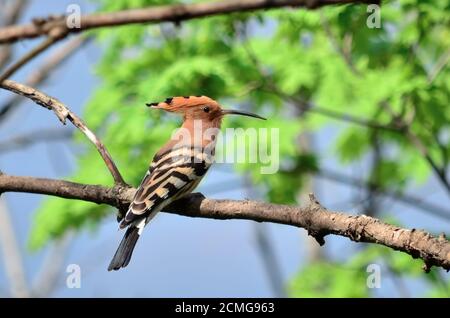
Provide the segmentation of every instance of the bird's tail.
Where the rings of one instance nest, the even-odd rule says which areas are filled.
[[[140,235],[138,226],[131,225],[127,230],[108,268],[108,271],[114,270],[118,270],[123,267],[126,267],[129,263],[135,246],[138,239]]]

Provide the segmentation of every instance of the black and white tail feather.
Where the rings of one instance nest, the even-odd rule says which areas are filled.
[[[201,148],[187,146],[183,146],[170,149],[167,151],[162,151],[155,156],[149,169],[142,181],[126,214],[121,221],[120,228],[128,227],[126,232],[108,268],[109,271],[114,270],[118,270],[128,265],[137,242],[146,224],[162,209],[173,201],[193,191],[207,171],[212,161],[211,153]],[[181,161],[180,156],[185,158]]]
[[[130,226],[127,230],[115,254],[112,259],[108,268],[108,271],[117,270],[128,265],[131,259],[132,254],[135,246],[139,237],[139,228],[134,226]]]

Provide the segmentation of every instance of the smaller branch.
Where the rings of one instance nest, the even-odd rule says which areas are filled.
[[[3,153],[23,148],[34,144],[40,142],[45,142],[63,140],[71,138],[73,135],[73,131],[69,130],[55,129],[47,129],[45,130],[41,130],[35,131],[20,135],[14,136],[5,141],[0,141],[0,154]]]
[[[60,121],[65,124],[67,118],[76,127],[94,144],[104,161],[111,174],[113,177],[116,184],[126,184],[107,149],[101,141],[86,125],[76,114],[71,111],[62,103],[58,100],[43,93],[31,87],[10,80],[6,80],[2,83],[0,83],[0,87],[30,99],[39,105],[53,111]]]
[[[16,0],[10,7],[6,9],[2,17],[1,17],[3,21],[2,26],[9,26],[15,24],[18,20],[22,14],[27,4],[28,0]],[[0,51],[0,69],[2,69],[5,64],[10,60],[12,49],[11,45],[5,45]]]
[[[0,77],[0,84],[6,79],[10,77],[20,68],[30,61],[35,57],[57,42],[61,39],[64,38],[67,33],[66,29],[63,28],[53,29],[47,38],[36,47],[32,50],[28,52],[15,63],[6,70]]]
[[[70,56],[85,44],[92,38],[89,37],[79,36],[70,41],[59,49],[53,54],[48,57],[41,66],[31,73],[25,83],[27,85],[33,87],[37,86],[45,82],[48,78],[50,73],[59,66]],[[7,118],[7,114],[17,105],[23,100],[20,95],[15,95],[1,107],[0,108],[0,123]]]
[[[307,108],[309,112],[314,113],[320,114],[327,117],[337,120],[339,120],[347,122],[358,125],[363,127],[370,128],[378,130],[384,130],[396,132],[399,132],[399,129],[390,125],[386,125],[382,124],[363,118],[355,116],[350,115],[321,107],[311,105],[311,106]]]
[[[3,16],[2,15],[3,23],[1,23],[5,26],[8,26],[13,24],[18,21],[18,19],[28,3],[28,0],[16,0],[8,9],[7,7]]]
[[[53,16],[47,19],[34,20],[36,22],[22,25],[16,25],[0,29],[0,43],[10,43],[21,39],[32,38],[48,34],[53,28],[64,28],[70,33],[76,33],[103,27],[115,27],[128,24],[172,22],[178,23],[193,19],[219,15],[230,14],[236,12],[247,12],[265,9],[270,9],[286,7],[305,7],[311,9],[329,5],[341,5],[353,3],[372,3],[378,1],[370,0],[256,0],[221,0],[223,1],[205,2],[184,4],[182,3],[159,6],[149,6],[144,8],[132,9],[114,12],[108,12],[91,14],[80,16],[80,28],[71,28],[67,26],[66,20],[66,16]]]
[[[276,94],[286,101],[290,102],[297,106],[302,111],[306,112],[319,114],[326,117],[340,121],[351,123],[362,127],[374,129],[378,130],[382,130],[400,133],[401,131],[398,127],[391,125],[387,125],[378,123],[367,119],[344,113],[330,109],[317,106],[311,103],[300,98],[288,95],[279,90],[275,87],[271,87],[266,91]]]

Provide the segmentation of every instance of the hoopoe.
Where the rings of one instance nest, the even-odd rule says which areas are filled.
[[[130,261],[134,247],[144,228],[153,217],[167,205],[193,191],[197,186],[211,165],[214,158],[215,146],[216,141],[224,115],[233,114],[248,116],[265,120],[265,118],[252,113],[234,110],[225,110],[214,100],[205,96],[168,97],[164,102],[147,104],[150,108],[161,109],[170,112],[178,113],[183,115],[183,123],[181,127],[172,137],[155,155],[146,174],[137,190],[126,214],[118,217],[120,229],[128,227],[124,236],[107,270],[117,270],[128,265]]]

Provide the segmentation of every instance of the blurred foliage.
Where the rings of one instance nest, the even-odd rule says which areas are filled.
[[[261,126],[280,129],[280,173],[261,176],[259,164],[244,164],[236,166],[238,171],[249,173],[254,183],[266,190],[266,199],[272,202],[295,203],[307,173],[320,169],[321,160],[330,156],[338,158],[343,165],[361,160],[372,151],[373,130],[302,110],[301,99],[322,107],[389,125],[396,119],[381,106],[387,103],[398,117],[410,123],[410,129],[426,146],[432,158],[441,166],[446,164],[450,149],[449,69],[438,65],[450,47],[450,4],[449,0],[437,1],[402,0],[383,2],[381,19],[382,27],[373,29],[366,27],[367,9],[366,5],[324,7],[319,10],[285,9],[254,13],[240,13],[194,20],[178,24],[134,25],[92,31],[104,51],[95,71],[101,82],[85,109],[83,117],[89,126],[99,134],[110,151],[127,182],[136,186],[146,170],[151,157],[181,120],[144,107],[145,102],[159,101],[169,96],[208,95],[226,105],[255,111],[271,119],[264,123],[236,118],[225,119],[225,126],[238,127]],[[367,262],[387,254],[393,259],[389,266],[396,266],[403,275],[412,275],[420,265],[408,256],[377,247],[368,247],[346,263],[316,263],[302,269],[291,285],[292,296],[367,296],[367,288],[353,287],[360,283],[364,286],[365,272],[360,270]],[[430,168],[404,134],[381,130],[376,133],[386,151],[374,169],[380,187],[400,191],[411,185],[425,181],[430,173]],[[112,217],[111,208],[82,202],[52,198],[45,201],[37,214],[29,245],[36,250],[70,228],[94,227],[104,216]],[[71,180],[93,184],[112,185],[112,179],[96,151],[80,136],[76,136],[79,145],[86,145]],[[303,132],[314,132],[325,126],[333,130],[335,138],[329,141],[330,154],[300,151],[298,136]],[[101,11],[113,11],[176,2],[159,0],[98,0]],[[295,103],[285,96],[298,98]]]
[[[325,260],[311,263],[301,269],[299,273],[293,278],[288,287],[289,294],[293,297],[349,297],[358,298],[376,295],[377,288],[369,288],[368,280],[371,280],[372,271],[367,267],[372,264],[380,265],[380,288],[384,288],[385,283],[391,285],[398,297],[408,297],[415,296],[408,292],[407,279],[423,278],[423,280],[415,283],[424,286],[424,290],[432,291],[422,296],[450,298],[450,285],[439,275],[444,271],[434,268],[425,276],[421,267],[423,263],[420,259],[412,259],[409,255],[376,245],[371,245],[355,253],[349,260],[341,261]]]

